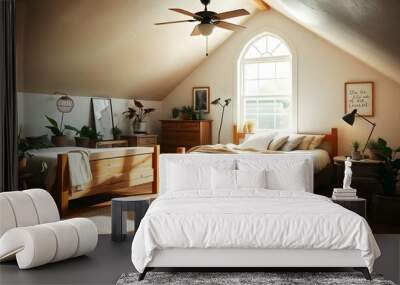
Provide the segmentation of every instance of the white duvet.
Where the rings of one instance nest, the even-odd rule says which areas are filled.
[[[282,248],[297,249],[359,249],[367,267],[372,271],[374,260],[381,254],[367,222],[360,216],[332,202],[328,198],[306,192],[247,189],[228,193],[221,192],[220,196],[202,194],[201,196],[195,191],[172,192],[164,194],[154,201],[142,221],[134,238],[132,246],[132,262],[138,271],[142,272],[148,263],[152,260],[154,249],[177,248],[269,248],[278,249]]]

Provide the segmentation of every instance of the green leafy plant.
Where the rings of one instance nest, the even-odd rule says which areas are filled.
[[[122,130],[116,126],[112,128],[112,132],[115,139],[119,137],[120,135],[121,137],[122,131]]]
[[[181,108],[181,112],[184,117],[188,119],[194,119],[195,121],[196,117],[196,114],[193,106],[191,106],[187,105],[189,106],[184,106]]]
[[[123,114],[129,119],[134,119],[135,122],[143,122],[144,120],[148,115],[156,110],[155,108],[144,108],[144,105],[139,101],[134,99],[134,104],[136,108],[129,107],[128,110],[122,113]]]
[[[352,146],[354,150],[354,151],[358,151],[359,147],[360,147],[360,143],[358,141],[354,141],[353,143],[352,141]]]
[[[384,187],[384,191],[388,194],[393,194],[396,190],[396,184],[399,180],[398,181],[398,176],[400,168],[400,159],[397,155],[400,151],[400,146],[394,149],[391,148],[384,139],[378,137],[378,140],[371,140],[368,144],[368,148],[376,157],[384,162],[384,169],[382,174]]]
[[[102,136],[100,133],[95,131],[96,130],[86,125],[82,126],[80,130],[70,125],[65,125],[65,129],[67,129],[75,132],[76,136],[83,138],[88,138],[92,140],[101,140]]]
[[[52,132],[54,136],[63,136],[64,134],[64,130],[62,130],[62,126],[58,126],[58,123],[52,118],[48,116],[45,116],[47,120],[48,120],[50,124],[49,126],[44,126],[47,128]]]
[[[175,106],[172,110],[172,118],[174,119],[178,118],[181,112],[181,109],[180,109],[176,107]]]

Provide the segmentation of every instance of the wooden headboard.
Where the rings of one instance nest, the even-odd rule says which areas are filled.
[[[330,156],[333,157],[338,155],[338,129],[336,128],[331,128],[331,132],[326,134],[325,133],[325,137],[324,142],[328,142],[330,149]],[[239,130],[239,129],[236,124],[233,127],[233,137],[232,139],[234,144],[239,144],[241,140],[245,138],[245,136],[250,133],[245,133]]]

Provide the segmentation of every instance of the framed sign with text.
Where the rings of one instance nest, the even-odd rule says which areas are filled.
[[[364,82],[345,82],[345,114],[346,114],[357,108],[357,113],[363,116],[374,116],[374,82],[370,81]]]

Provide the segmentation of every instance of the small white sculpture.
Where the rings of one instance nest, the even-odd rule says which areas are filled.
[[[350,157],[347,157],[346,161],[344,162],[345,166],[344,176],[343,185],[343,189],[352,189],[351,184],[352,175],[352,171],[351,169],[352,163]]]

